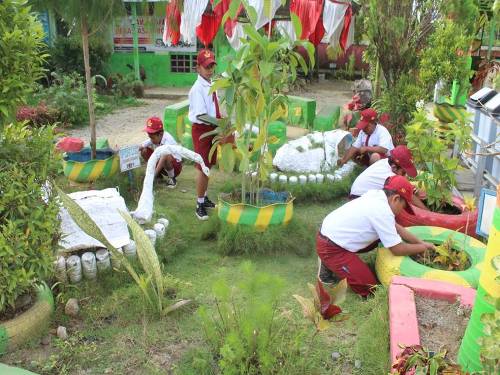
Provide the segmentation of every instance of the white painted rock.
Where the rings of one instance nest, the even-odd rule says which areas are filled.
[[[324,175],[320,173],[316,174],[316,182],[319,183],[323,183],[324,179]]]
[[[123,251],[124,255],[128,258],[135,258],[136,256],[136,245],[135,241],[131,240],[130,240],[129,244],[128,244],[123,247]]]
[[[157,238],[160,239],[164,237],[166,230],[166,229],[164,225],[160,223],[156,223],[153,228],[156,233]]]
[[[62,326],[59,326],[56,331],[57,335],[60,339],[65,340],[69,337],[68,336],[67,332],[66,327]]]
[[[157,222],[164,225],[165,229],[167,229],[169,225],[169,220],[166,218],[159,218]]]
[[[272,173],[270,173],[269,176],[270,182],[276,182],[278,178],[278,174],[274,172]]]
[[[286,184],[288,180],[288,177],[285,175],[279,175],[279,182],[283,184]]]
[[[307,177],[304,175],[299,175],[298,179],[299,179],[300,184],[305,184],[307,181]]]
[[[311,183],[316,183],[316,175],[314,174],[309,174],[308,177],[308,182]]]
[[[155,231],[150,229],[146,230],[145,229],[145,234],[147,235],[151,242],[154,247],[156,242],[157,236],[157,235]]]
[[[327,181],[330,182],[334,182],[336,180],[334,175],[330,174],[327,174],[326,177]]]
[[[290,184],[294,185],[298,183],[298,179],[297,176],[290,176],[289,179],[288,178]]]

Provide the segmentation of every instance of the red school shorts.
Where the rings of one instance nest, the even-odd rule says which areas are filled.
[[[205,164],[209,169],[216,164],[217,156],[217,150],[214,151],[209,161],[209,156],[210,150],[212,146],[212,142],[215,135],[208,136],[203,138],[200,137],[206,133],[212,131],[216,129],[216,126],[194,123],[192,126],[192,135],[193,147],[194,151],[202,157]],[[196,167],[197,169],[201,170],[200,166],[197,162]]]
[[[339,246],[329,239],[318,232],[316,242],[316,247],[317,253],[322,262],[330,271],[334,272],[339,279],[346,278],[348,284],[354,292],[362,296],[366,296],[370,294],[373,288],[378,282],[375,276],[366,263],[365,263],[358,257],[357,253],[351,252]],[[370,251],[377,247],[378,240],[365,248],[360,250],[360,253]]]

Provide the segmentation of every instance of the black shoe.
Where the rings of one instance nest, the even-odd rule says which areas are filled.
[[[204,201],[203,206],[204,204],[205,208],[212,209],[216,207],[216,205],[206,196],[204,197]]]
[[[171,188],[171,189],[175,188],[177,184],[176,179],[175,177],[167,177],[166,182],[166,184],[167,188]]]
[[[339,281],[339,280],[334,273],[323,264],[320,258],[318,258],[318,279],[324,284],[330,285],[335,283]]]
[[[208,220],[209,216],[208,215],[205,207],[204,204],[202,204],[198,203],[197,206],[195,213],[198,219],[203,221]]]

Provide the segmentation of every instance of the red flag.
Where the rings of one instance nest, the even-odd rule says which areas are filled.
[[[315,30],[323,8],[323,0],[291,0],[290,5],[290,11],[296,14],[300,20],[302,25],[302,33],[298,39],[308,39],[309,37]]]
[[[196,35],[204,45],[206,49],[215,37],[218,31],[221,22],[221,18],[214,13],[203,13],[200,25],[196,29]]]
[[[319,45],[325,33],[325,30],[323,25],[323,21],[322,17],[320,17],[316,25],[316,27],[314,31],[309,36],[309,40],[315,47]]]
[[[177,0],[173,0],[167,4],[166,9],[166,15],[164,25],[163,38],[163,42],[165,45],[170,41],[173,45],[177,45],[180,39],[180,34],[181,14],[178,5]]]

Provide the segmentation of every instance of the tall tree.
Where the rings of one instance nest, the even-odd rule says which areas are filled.
[[[89,125],[91,133],[90,141],[92,153],[91,154],[93,159],[96,155],[96,122],[94,109],[93,92],[93,84],[90,64],[89,61],[89,38],[93,35],[101,31],[110,25],[112,18],[124,13],[125,9],[124,4],[122,0],[108,0],[104,1],[100,0],[32,0],[38,9],[47,9],[52,10],[66,21],[68,25],[76,27],[80,32],[82,40],[82,48],[84,60],[86,87],[88,101],[89,121]]]

